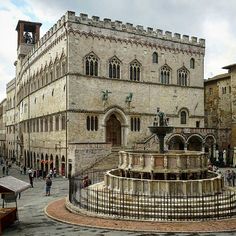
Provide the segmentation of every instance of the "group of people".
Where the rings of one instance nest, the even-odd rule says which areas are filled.
[[[209,164],[208,167],[209,170],[212,171],[216,172],[220,174],[221,174],[225,175],[223,176],[224,178],[225,184],[229,186],[234,187],[236,186],[236,172],[232,169],[228,169],[222,173],[220,169],[217,166]]]
[[[55,171],[51,169],[50,170],[48,174],[44,179],[45,179],[46,189],[45,189],[46,191],[45,196],[50,196],[50,192],[52,184],[52,177],[56,177],[56,168]],[[37,171],[36,171],[31,168],[29,168],[28,171],[28,175],[31,187],[33,188],[34,187],[33,182],[34,184],[34,179],[35,177],[39,177],[37,173]],[[23,173],[22,169],[24,170],[24,174],[25,172],[24,167],[21,167],[20,170],[21,174]]]
[[[227,185],[230,186],[235,187],[235,183],[236,175],[235,171],[232,169],[231,170],[229,169],[225,171],[225,175],[224,177]]]

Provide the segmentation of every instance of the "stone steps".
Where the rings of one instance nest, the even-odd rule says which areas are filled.
[[[118,167],[119,159],[118,151],[112,151],[109,155],[105,156],[96,162],[91,166],[87,169],[85,170],[88,172],[92,171],[107,170],[111,169],[116,168]]]

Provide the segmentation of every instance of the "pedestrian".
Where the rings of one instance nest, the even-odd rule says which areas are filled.
[[[29,179],[32,189],[33,187],[33,183],[34,173],[31,168],[28,170],[28,173]]]
[[[232,186],[234,187],[235,186],[235,182],[236,174],[234,170],[232,168],[231,172],[232,180]]]
[[[52,185],[52,181],[49,175],[46,180],[46,192],[45,196],[50,196],[50,190]]]
[[[26,166],[23,167],[24,175],[26,175]]]
[[[2,173],[4,177],[5,174],[5,166],[2,167]]]
[[[230,171],[231,170],[227,170],[226,177],[228,186],[231,186],[232,175]]]
[[[9,173],[9,168],[7,164],[6,169],[6,174],[8,177]]]
[[[49,171],[50,178],[52,178],[53,174],[53,170],[51,168]]]
[[[53,170],[53,174],[54,178],[56,178],[57,172],[55,167]]]
[[[23,166],[20,166],[20,173],[22,176],[23,172]]]

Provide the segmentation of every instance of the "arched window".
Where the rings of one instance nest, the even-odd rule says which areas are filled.
[[[190,68],[193,69],[195,68],[195,62],[194,58],[191,58],[190,61]]]
[[[48,132],[48,119],[49,118],[45,117],[45,132]]]
[[[183,124],[187,124],[187,115],[186,111],[181,111],[180,116],[180,123]]]
[[[93,76],[98,76],[98,58],[92,53],[89,54],[89,55],[85,57],[85,71],[86,75]]]
[[[163,84],[169,84],[170,82],[171,73],[171,69],[166,65],[165,64],[162,68],[161,66],[160,75],[160,82]]]
[[[115,57],[113,57],[109,62],[109,78],[118,78],[119,80],[120,76],[120,61]]]
[[[130,80],[136,81],[140,81],[141,66],[140,63],[136,60],[134,61],[130,64]]]
[[[189,74],[187,70],[184,68],[180,68],[182,69],[179,69],[177,73],[178,77],[177,83],[179,84],[177,85],[184,86],[188,86],[188,74]]]
[[[154,63],[158,63],[158,56],[157,52],[154,52],[152,55],[152,62]]]

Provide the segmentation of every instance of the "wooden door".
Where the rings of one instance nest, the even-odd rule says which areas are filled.
[[[119,121],[113,113],[113,116],[112,114],[107,122],[106,127],[106,142],[112,143],[112,146],[121,146],[121,125]]]

